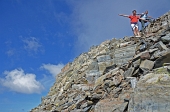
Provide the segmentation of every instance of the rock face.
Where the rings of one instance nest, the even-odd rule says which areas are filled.
[[[125,37],[122,39],[117,40],[117,39],[108,40],[104,42],[97,46],[92,46],[87,53],[83,53],[79,56],[72,62],[67,64],[56,77],[56,81],[50,90],[47,96],[42,98],[41,102],[38,106],[31,110],[31,112],[169,112],[170,110],[170,52],[170,11],[148,25],[145,29],[146,34],[142,37],[139,38],[135,37]]]

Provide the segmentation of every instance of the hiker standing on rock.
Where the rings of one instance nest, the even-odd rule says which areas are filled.
[[[151,22],[151,19],[155,19],[150,16],[148,16],[148,12],[147,9],[144,13],[140,14],[136,14],[141,16],[139,17],[142,19],[138,20],[141,22],[141,30],[142,34],[145,27],[145,23],[150,22]]]
[[[130,19],[131,26],[134,34],[134,36],[139,37],[140,37],[140,34],[138,28],[138,21],[140,18],[140,17],[136,15],[136,10],[133,10],[132,13],[132,15],[128,15],[120,14],[118,15],[120,16],[131,18]]]

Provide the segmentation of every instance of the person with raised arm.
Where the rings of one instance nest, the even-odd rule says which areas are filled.
[[[119,16],[127,17],[130,18],[130,23],[135,37],[140,37],[140,33],[138,29],[138,20],[141,19],[140,17],[136,15],[136,10],[133,10],[132,13],[132,15],[129,15],[119,14]]]
[[[152,21],[151,19],[155,19],[150,16],[148,16],[148,12],[147,9],[144,13],[138,14],[136,15],[140,15],[140,19],[141,18],[139,21],[141,22],[141,30],[142,34],[145,27],[145,23],[149,22],[153,22]]]

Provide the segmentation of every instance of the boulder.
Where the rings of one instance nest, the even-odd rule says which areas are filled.
[[[142,61],[140,65],[140,68],[143,69],[151,70],[154,66],[154,62],[146,59],[147,60]]]
[[[159,57],[155,62],[155,68],[156,68],[160,67],[164,65],[164,63],[170,63],[170,52],[166,52],[168,53],[162,54],[164,56]]]
[[[148,112],[168,112],[170,109],[170,76],[166,74],[160,74],[150,73],[144,76],[139,80],[137,84],[137,88],[135,88],[135,92],[132,94],[131,99],[129,103],[128,110],[128,112],[141,112],[145,111]]]
[[[103,99],[105,100],[100,100],[95,106],[94,112],[124,112],[126,109],[128,105],[128,102],[112,101],[114,100],[108,99]]]

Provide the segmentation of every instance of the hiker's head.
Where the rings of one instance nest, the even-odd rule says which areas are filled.
[[[136,10],[134,10],[132,11],[133,15],[136,15]]]
[[[148,14],[148,11],[146,9],[145,14]]]

